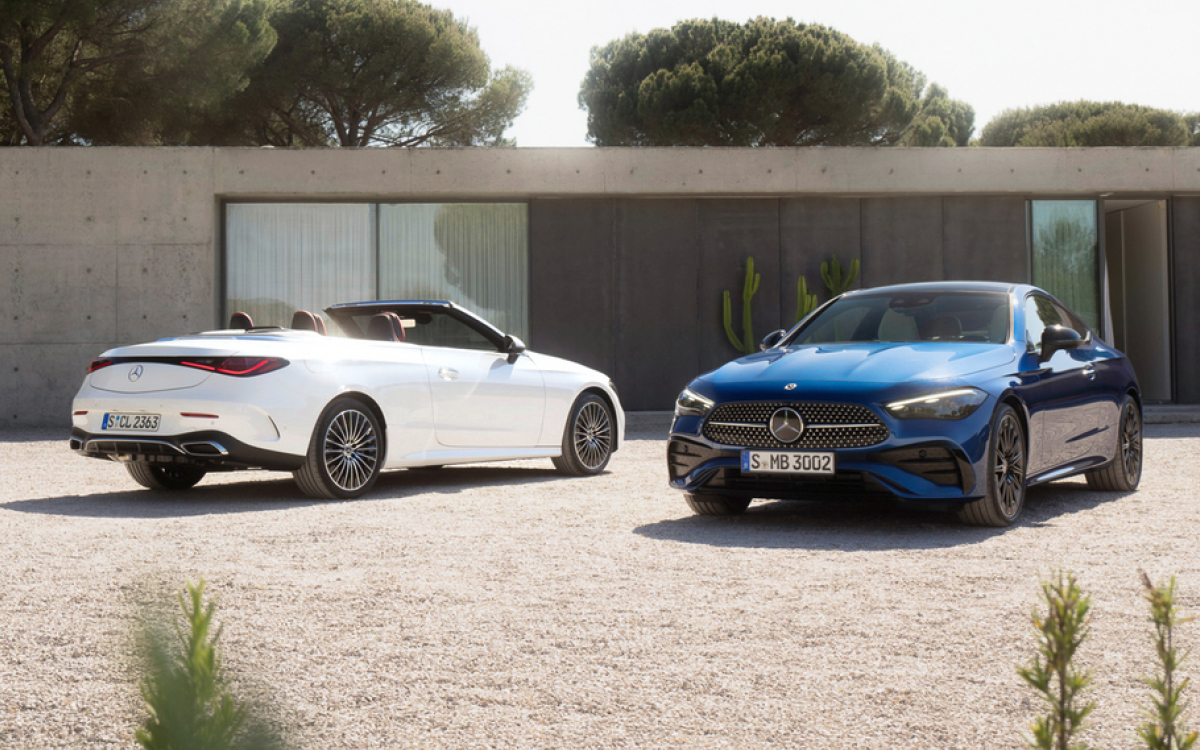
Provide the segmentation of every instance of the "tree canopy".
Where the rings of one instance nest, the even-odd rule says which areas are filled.
[[[949,98],[948,92],[943,87],[932,83],[923,97],[920,110],[902,137],[900,145],[909,146],[931,147],[935,146],[960,147],[967,146],[974,129],[975,113],[973,107],[963,102]]]
[[[268,0],[0,0],[0,66],[3,70],[8,113],[22,142],[31,145],[64,142],[154,143],[154,134],[167,130],[187,112],[202,112],[220,105],[228,96],[246,85],[246,70],[266,57],[276,38],[267,21]]]
[[[448,11],[434,9],[415,0],[0,0],[0,54],[6,86],[0,109],[0,145],[70,143],[102,145],[244,145],[321,146],[508,145],[504,134],[523,107],[532,85],[528,74],[510,67],[492,70],[474,29]]]
[[[878,45],[868,46],[828,27],[760,17],[743,24],[716,19],[683,21],[670,28],[632,34],[591,51],[591,65],[580,89],[579,105],[588,111],[588,139],[600,146],[757,146],[890,145],[902,142],[907,129],[921,110],[925,77]],[[968,138],[974,113],[964,104],[957,111],[940,88],[939,110],[930,109],[920,141],[958,141],[958,129],[965,127]]]
[[[1074,101],[1029,108],[1006,110],[986,125],[982,132],[980,142],[982,146],[1059,147],[1132,146],[1186,146],[1193,134],[1182,116],[1175,112],[1119,102]]]
[[[532,85],[528,73],[507,67],[494,72],[473,28],[447,10],[439,10],[412,0],[292,0],[272,17],[281,39],[273,52],[252,76],[253,81],[236,108],[244,126],[240,138],[280,145],[505,145],[503,133],[522,110]]]

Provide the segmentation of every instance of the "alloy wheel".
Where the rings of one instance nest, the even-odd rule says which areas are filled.
[[[997,494],[1001,510],[1005,516],[1011,518],[1019,511],[1024,490],[1024,464],[1025,458],[1023,441],[1019,424],[1013,414],[1005,414],[999,426],[996,445],[994,470]]]
[[[378,442],[374,428],[365,414],[355,409],[347,409],[337,414],[330,422],[325,432],[323,448],[323,460],[330,480],[340,489],[347,492],[353,492],[365,486],[374,473],[378,458]]]
[[[577,458],[583,466],[590,470],[594,470],[602,466],[610,454],[612,442],[612,430],[610,418],[605,408],[599,402],[593,401],[584,405],[576,417],[573,433],[573,442]]]
[[[1142,441],[1140,420],[1137,407],[1130,401],[1125,407],[1122,421],[1121,436],[1121,455],[1127,480],[1131,483],[1135,483],[1140,476],[1142,457]]]

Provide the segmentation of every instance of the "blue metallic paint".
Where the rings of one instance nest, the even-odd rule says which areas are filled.
[[[945,282],[903,286],[910,290],[1001,291],[1009,293],[1012,312],[1008,341],[1003,344],[972,342],[856,343],[776,347],[735,360],[690,382],[688,388],[718,404],[743,401],[843,402],[868,406],[883,422],[891,433],[887,441],[867,448],[835,449],[838,471],[861,471],[899,499],[959,504],[985,495],[982,479],[988,475],[988,442],[997,405],[1008,401],[1021,415],[1029,447],[1028,484],[1074,475],[1109,463],[1116,453],[1120,403],[1127,393],[1139,398],[1136,376],[1127,358],[1092,334],[1078,348],[1058,351],[1045,363],[1025,345],[1025,296],[1042,291],[1027,285]],[[942,486],[872,456],[891,449],[937,445],[951,449],[970,465],[970,481],[961,486]],[[975,387],[988,393],[988,399],[972,414],[961,420],[897,419],[883,405],[895,400],[959,387]],[[704,417],[682,416],[673,420],[671,439],[694,444],[715,454],[670,483],[678,489],[701,493],[719,469],[740,467],[741,448],[713,443],[702,434]],[[754,497],[794,497],[791,492],[768,492]]]

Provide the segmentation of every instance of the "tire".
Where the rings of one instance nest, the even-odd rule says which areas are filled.
[[[170,464],[164,465],[157,465],[145,462],[125,462],[125,467],[132,478],[139,484],[148,489],[170,491],[179,491],[188,489],[194,486],[206,475],[206,471],[195,466]]]
[[[600,474],[607,465],[613,452],[615,436],[615,421],[610,407],[604,399],[593,393],[585,393],[577,399],[572,408],[564,430],[561,456],[553,458],[554,465],[559,472],[570,475],[581,476]]]
[[[321,499],[354,499],[362,496],[372,488],[381,470],[384,456],[384,439],[378,420],[370,408],[354,398],[343,397],[334,400],[327,408],[319,420],[310,442],[308,453],[302,466],[293,472],[294,479],[301,490],[310,497]]]
[[[1001,404],[994,413],[988,444],[988,465],[993,468],[986,473],[985,496],[958,509],[958,518],[963,523],[976,526],[1005,527],[1015,522],[1023,509],[1026,493],[1027,441],[1016,411],[1008,404]]]
[[[1085,474],[1089,487],[1104,491],[1130,492],[1136,490],[1140,482],[1143,461],[1142,414],[1137,402],[1127,394],[1123,401],[1117,427],[1118,440],[1114,457],[1108,465]]]
[[[706,516],[733,516],[742,514],[749,507],[751,500],[747,498],[739,498],[721,495],[700,495],[687,492],[685,496],[686,501],[691,510],[697,515]]]

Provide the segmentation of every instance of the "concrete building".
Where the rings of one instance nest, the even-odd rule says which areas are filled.
[[[1151,402],[1200,404],[1200,149],[660,149],[346,150],[21,148],[0,150],[0,269],[8,291],[0,300],[0,426],[69,425],[69,403],[89,360],[109,347],[222,326],[234,308],[253,307],[261,323],[280,324],[292,306],[314,309],[353,298],[458,294],[501,326],[525,336],[531,348],[588,363],[613,375],[629,410],[666,409],[689,378],[736,356],[722,329],[721,292],[729,289],[738,317],[745,258],[753,255],[763,280],[752,305],[756,338],[794,320],[798,276],[825,297],[818,266],[830,257],[862,261],[857,287],[937,278],[1033,281],[1066,298],[1107,338],[1129,351]]]

